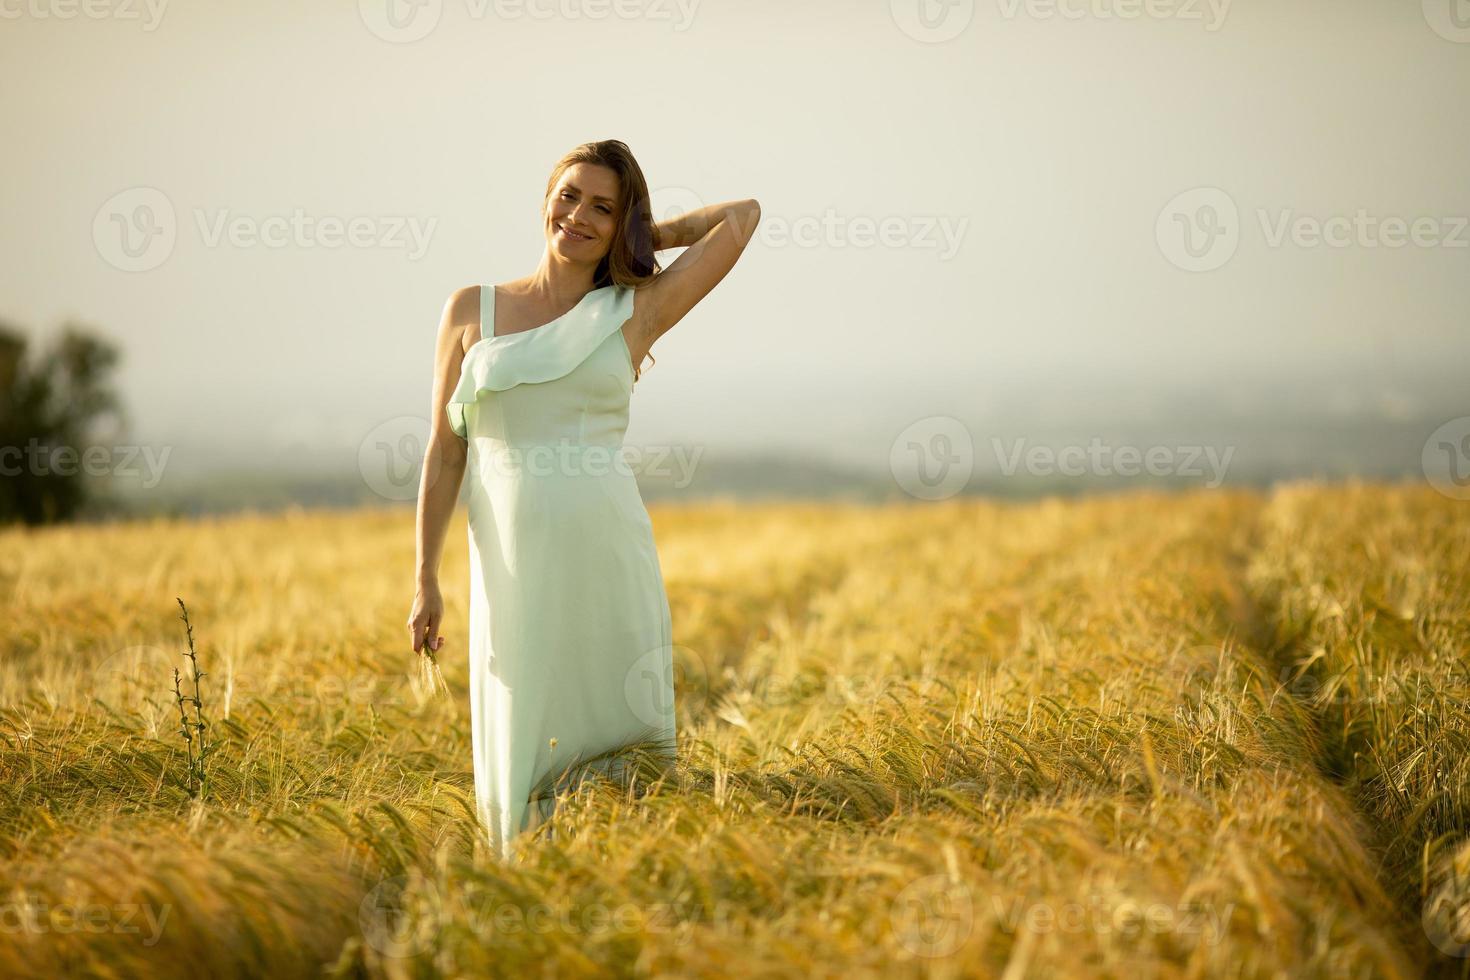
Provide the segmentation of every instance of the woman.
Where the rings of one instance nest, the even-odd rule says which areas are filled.
[[[669,609],[649,517],[621,451],[632,388],[652,344],[686,315],[734,266],[760,217],[752,199],[704,208],[654,225],[644,175],[624,143],[608,139],[581,145],[556,163],[541,210],[546,246],[536,271],[516,281],[459,288],[445,304],[436,343],[432,422],[417,511],[417,591],[408,623],[414,652],[425,655],[442,649],[443,604],[436,571],[464,473],[470,472],[469,513],[470,574],[469,659],[473,765],[478,811],[493,847],[506,860],[513,860],[512,838],[549,818],[555,796],[592,770],[616,776],[621,753],[652,745],[658,758],[671,759],[675,746]],[[681,246],[687,249],[662,272],[653,252]]]

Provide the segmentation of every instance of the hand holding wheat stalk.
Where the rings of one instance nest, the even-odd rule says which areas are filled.
[[[415,686],[419,691],[431,695],[448,696],[448,689],[430,643],[425,642],[418,653],[418,669],[414,678]]]

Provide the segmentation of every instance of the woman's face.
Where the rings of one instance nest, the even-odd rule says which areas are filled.
[[[597,261],[608,252],[615,229],[619,190],[619,181],[614,170],[595,164],[576,163],[562,172],[547,204],[546,231],[549,246],[570,260]]]

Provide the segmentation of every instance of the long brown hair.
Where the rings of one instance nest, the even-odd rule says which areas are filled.
[[[617,140],[599,140],[580,144],[557,161],[551,172],[543,200],[543,214],[560,177],[568,167],[580,163],[603,166],[617,174],[622,194],[610,248],[595,270],[593,289],[615,284],[635,288],[650,283],[662,269],[655,257],[654,228],[649,190],[642,170],[626,144]],[[641,374],[636,364],[634,370],[635,382]]]

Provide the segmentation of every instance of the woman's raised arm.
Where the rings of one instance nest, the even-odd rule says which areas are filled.
[[[757,200],[747,199],[703,207],[656,225],[654,235],[657,249],[688,246],[669,266],[639,291],[649,312],[640,318],[642,330],[636,352],[646,351],[661,336],[675,325],[728,274],[743,252],[760,221],[761,209]]]

